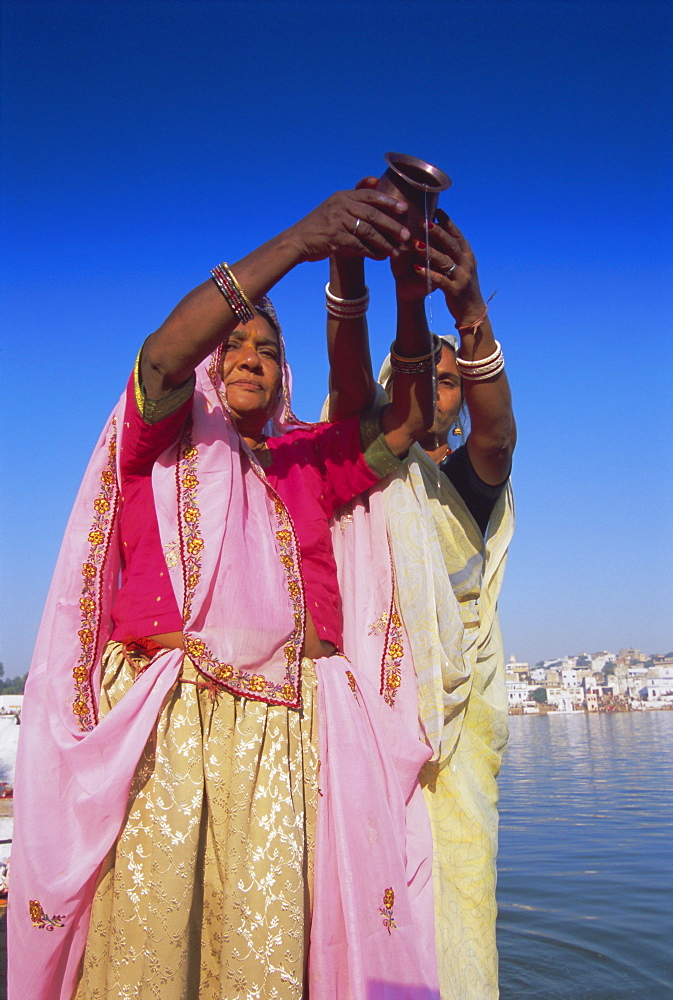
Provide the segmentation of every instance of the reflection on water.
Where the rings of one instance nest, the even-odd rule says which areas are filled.
[[[673,993],[673,712],[641,712],[615,715],[574,715],[510,717],[510,742],[500,779],[501,815],[498,894],[499,902],[498,931],[502,1000],[625,1000],[629,998],[671,1000]]]

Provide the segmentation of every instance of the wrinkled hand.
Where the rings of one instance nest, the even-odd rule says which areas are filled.
[[[287,231],[296,247],[299,261],[315,261],[323,259],[333,254],[384,259],[400,252],[400,247],[405,247],[410,237],[409,230],[396,218],[407,210],[407,204],[377,191],[368,186],[372,179],[366,178],[356,190],[337,192]]]
[[[442,210],[437,209],[436,222],[429,230],[429,248],[415,242],[412,253],[415,257],[414,271],[421,280],[427,294],[428,282],[433,290],[437,288],[443,290],[448,308],[458,325],[465,325],[481,316],[485,306],[478,279],[476,259],[469,244],[460,231]],[[393,264],[393,274],[398,263],[396,260]]]

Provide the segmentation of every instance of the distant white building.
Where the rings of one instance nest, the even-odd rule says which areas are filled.
[[[604,671],[605,664],[611,661],[615,662],[617,658],[615,654],[607,651],[602,651],[598,653],[591,654],[592,666],[594,672]]]
[[[529,701],[529,693],[531,689],[530,685],[521,681],[512,679],[508,679],[506,683],[508,699],[508,707],[515,707],[522,706]]]
[[[650,671],[650,675],[646,681],[646,696],[649,701],[673,702],[673,670],[670,668],[654,668]]]
[[[607,688],[611,689],[612,695],[616,697],[627,692],[627,685],[625,679],[615,674],[609,675]]]
[[[573,664],[573,666],[563,666],[561,673],[561,679],[562,687],[567,689],[577,687],[578,685],[578,672]]]
[[[574,711],[574,705],[580,702],[574,702],[570,692],[560,687],[547,687],[547,700],[548,704],[556,707],[557,711],[567,713]]]
[[[517,662],[514,656],[510,656],[509,661],[506,665],[506,673],[512,675],[516,676],[522,681],[526,680],[527,681],[530,675],[530,670],[528,662]]]
[[[647,679],[649,672],[644,666],[629,666],[627,674],[627,686],[628,694],[632,697],[646,697]]]

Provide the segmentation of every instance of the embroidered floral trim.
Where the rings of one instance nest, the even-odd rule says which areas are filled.
[[[404,634],[400,617],[395,604],[395,578],[391,552],[390,555],[391,581],[391,601],[389,611],[383,613],[377,621],[371,626],[369,635],[384,632],[384,639],[381,663],[381,683],[380,692],[387,704],[393,709],[402,678],[401,665],[404,654],[404,647],[403,642]]]
[[[183,620],[185,625],[190,618],[195,589],[199,582],[201,574],[201,562],[200,553],[205,546],[200,531],[200,513],[197,502],[197,490],[199,482],[196,472],[198,452],[192,441],[190,419],[183,438],[182,451],[176,464],[176,473],[178,492],[178,503],[184,583],[184,595]]]
[[[264,484],[272,499],[276,518],[280,561],[284,569],[294,615],[294,629],[284,648],[286,663],[286,673],[283,682],[275,684],[262,675],[239,669],[232,664],[221,664],[201,639],[184,631],[185,650],[195,662],[199,670],[233,693],[256,700],[296,708],[300,706],[300,670],[305,620],[305,603],[303,583],[300,570],[299,546],[294,527],[288,511],[255,462],[250,465]],[[200,511],[198,503],[198,451],[193,442],[190,423],[186,429],[176,467],[180,536],[185,594],[182,620],[186,625],[191,616],[194,594],[201,575],[201,555],[204,545],[200,530]]]
[[[388,624],[389,614],[388,612],[383,612],[377,621],[370,626],[368,635],[379,634],[384,634]]]
[[[116,421],[113,417],[108,447],[108,461],[101,474],[100,490],[93,503],[93,517],[88,539],[90,546],[88,558],[82,567],[82,588],[80,600],[81,624],[78,634],[81,650],[79,659],[73,670],[76,694],[72,710],[78,718],[80,730],[85,732],[93,729],[98,721],[91,685],[91,675],[95,659],[101,620],[101,597],[102,573],[107,555],[118,506],[118,491],[115,464],[116,460],[117,434]]]
[[[40,903],[36,900],[29,901],[29,908],[30,918],[33,926],[47,931],[52,933],[55,927],[61,928],[65,926],[66,915],[56,915],[49,917],[44,911]]]
[[[390,935],[392,929],[396,929],[396,925],[393,912],[394,900],[394,892],[391,886],[384,890],[383,899],[383,906],[378,909],[383,918],[383,923]]]
[[[356,682],[355,678],[353,674],[349,669],[345,673],[350,688],[356,700],[359,705],[358,691]]]
[[[180,558],[179,551],[179,545],[177,540],[174,540],[164,545],[164,554],[166,562],[168,568],[171,569],[177,566]]]
[[[369,630],[369,635],[384,633],[384,640],[381,664],[381,685],[380,692],[386,702],[390,707],[394,707],[394,702],[402,680],[401,665],[404,654],[402,622],[393,601],[389,612],[384,612],[376,622],[372,624]]]
[[[384,651],[382,659],[382,683],[381,692],[386,702],[390,707],[394,707],[395,699],[400,686],[402,677],[401,670],[401,662],[404,656],[403,635],[401,620],[393,603],[391,610],[384,645]]]

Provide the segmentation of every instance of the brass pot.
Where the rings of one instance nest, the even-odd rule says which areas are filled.
[[[420,159],[402,154],[389,152],[384,155],[388,168],[379,180],[377,189],[388,195],[404,200],[409,206],[405,218],[405,224],[410,231],[412,239],[425,240],[425,219],[433,222],[439,199],[439,194],[450,187],[452,181],[444,172],[435,166]]]

